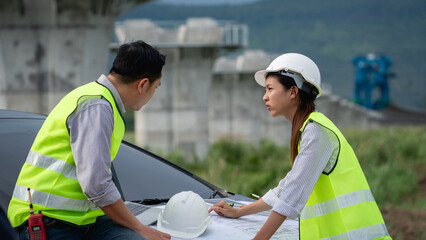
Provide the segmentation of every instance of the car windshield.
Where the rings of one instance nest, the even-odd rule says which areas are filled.
[[[190,190],[197,193],[204,198],[209,198],[212,194],[213,190],[200,182],[194,179],[190,173],[149,152],[127,143],[123,143],[120,148],[114,163],[115,168],[124,196],[125,200],[133,201],[138,200],[153,199],[157,198],[162,199],[168,199],[178,192]]]

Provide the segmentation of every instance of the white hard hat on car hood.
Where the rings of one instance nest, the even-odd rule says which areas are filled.
[[[157,224],[158,230],[169,234],[174,237],[181,238],[195,238],[201,235],[206,229],[210,223],[210,219],[205,201],[197,194],[191,191],[184,191],[174,195],[169,201],[158,217]]]

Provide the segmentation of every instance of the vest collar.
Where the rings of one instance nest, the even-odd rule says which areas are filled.
[[[305,127],[306,127],[306,125],[309,121],[311,116],[313,115],[311,114],[316,114],[316,111],[311,113],[310,114],[303,124],[301,128],[300,129],[301,132],[303,132]]]
[[[97,82],[102,85],[109,89],[113,96],[116,102],[118,110],[120,111],[123,116],[125,112],[125,108],[121,98],[118,92],[114,86],[104,74],[103,74],[98,78]]]

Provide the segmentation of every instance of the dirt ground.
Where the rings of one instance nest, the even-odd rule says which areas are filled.
[[[391,206],[388,206],[384,209],[382,209],[382,214],[388,228],[389,233],[394,240],[426,240],[426,211],[417,211],[401,209],[397,209]]]
[[[389,233],[394,240],[426,240],[426,209],[420,210],[415,210],[399,209],[388,204],[384,209],[381,209],[382,214],[388,228]],[[420,180],[420,190],[416,198],[412,201],[426,201],[426,177]]]

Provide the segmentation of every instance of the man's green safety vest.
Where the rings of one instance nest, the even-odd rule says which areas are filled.
[[[326,117],[321,113],[313,112],[304,123],[300,131],[303,132],[308,122],[314,122],[326,128],[336,135],[339,142],[340,151],[334,166],[330,172],[323,172],[319,178],[308,201],[303,210],[300,217],[300,239],[325,239],[330,240],[390,239],[387,229],[379,209],[371,192],[365,177],[353,150],[337,127]]]
[[[13,227],[21,226],[29,217],[29,199],[27,188],[31,188],[31,199],[36,213],[40,210],[46,216],[79,225],[94,223],[97,217],[104,215],[103,211],[98,208],[84,195],[76,175],[76,168],[71,148],[67,122],[70,115],[77,110],[79,103],[88,98],[102,98],[107,100],[113,109],[114,117],[114,128],[111,139],[111,161],[115,158],[124,135],[125,127],[124,121],[111,92],[104,86],[96,82],[91,82],[72,91],[61,100],[48,116],[36,137],[18,178],[8,210],[8,216]]]

